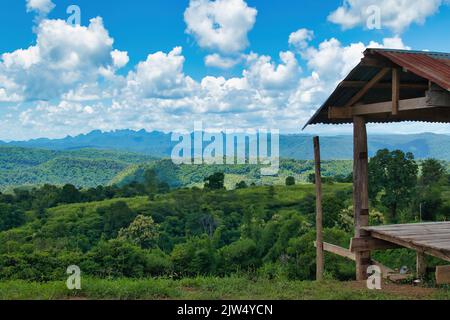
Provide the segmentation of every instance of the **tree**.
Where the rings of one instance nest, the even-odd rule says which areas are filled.
[[[205,181],[205,186],[204,184],[205,189],[218,190],[224,189],[224,181],[225,177],[224,173],[220,172],[217,172],[210,176],[206,178],[205,177],[204,183]]]
[[[128,227],[120,229],[118,237],[122,239],[127,240],[143,248],[151,248],[156,246],[159,236],[158,225],[153,221],[152,217],[147,217],[142,215],[138,215],[132,223]]]
[[[123,228],[128,226],[133,221],[136,216],[136,213],[130,209],[126,203],[122,201],[119,201],[112,204],[108,207],[103,207],[96,210],[103,217],[104,231],[105,235],[109,238],[113,238],[117,236],[118,231]]]
[[[37,209],[44,208],[48,208],[53,207],[57,205],[60,198],[60,193],[61,189],[52,185],[46,184],[39,189],[35,189],[31,192],[34,199],[33,207]]]
[[[382,204],[389,209],[391,218],[395,222],[397,218],[397,211],[411,202],[417,183],[418,166],[415,161],[412,153],[407,153],[397,150],[391,152],[386,149],[378,151],[375,157],[372,158],[369,163],[369,198],[376,203],[378,194],[383,190],[383,193],[380,199]]]
[[[60,199],[59,199],[61,203],[68,203],[66,204],[72,203],[76,203],[80,201],[81,197],[80,191],[74,186],[70,184],[67,184],[63,186],[63,187],[60,194]]]
[[[419,198],[419,202],[418,206],[419,206],[421,213],[421,219],[427,221],[434,221],[440,210],[443,205],[443,200],[441,195],[441,191],[439,187],[435,186],[436,187],[430,187],[424,190],[421,190]]]
[[[422,164],[422,173],[420,179],[420,184],[423,186],[429,186],[437,184],[441,182],[445,178],[446,172],[445,168],[438,160],[434,159],[426,159]]]
[[[244,189],[248,188],[248,186],[246,182],[244,181],[239,181],[241,182],[237,183],[235,188],[238,189]]]
[[[418,196],[415,203],[415,209],[421,211],[421,219],[428,221],[434,221],[443,205],[442,194],[442,187],[445,183],[446,173],[445,167],[436,159],[427,159],[422,164],[422,173],[419,181]]]
[[[156,171],[152,169],[150,169],[145,171],[144,176],[144,184],[146,192],[148,193],[151,200],[153,200],[155,195],[158,191],[158,186],[159,182],[157,176]]]
[[[255,241],[251,239],[241,239],[229,245],[224,247],[220,250],[221,262],[221,268],[227,272],[248,271],[253,269],[258,266],[259,262],[257,248]]]
[[[292,186],[296,184],[295,178],[291,176],[290,176],[286,178],[285,182],[286,186]]]
[[[0,203],[0,231],[3,231],[18,227],[24,223],[25,223],[26,217],[25,213],[21,210],[14,207],[12,205]]]

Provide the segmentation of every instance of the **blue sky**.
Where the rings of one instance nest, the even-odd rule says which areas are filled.
[[[203,120],[205,128],[277,128],[285,132],[299,132],[302,125],[331,92],[335,85],[353,66],[366,46],[378,46],[450,52],[450,43],[447,32],[450,26],[450,8],[448,0],[351,0],[303,1],[281,0],[276,1],[254,0],[164,0],[93,1],[83,0],[3,0],[3,9],[0,14],[0,139],[26,139],[40,137],[60,137],[87,132],[94,129],[111,130],[124,128],[171,131],[192,128],[194,120]],[[447,125],[419,125],[371,126],[371,132],[416,132],[427,131],[450,133]],[[379,4],[381,28],[368,31],[366,9],[373,4]],[[66,10],[69,5],[77,5],[81,10],[81,26],[70,25],[64,22],[68,17]],[[347,126],[310,127],[307,132],[318,132],[323,134],[351,132]]]

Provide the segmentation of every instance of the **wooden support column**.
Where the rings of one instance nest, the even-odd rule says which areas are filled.
[[[437,266],[436,269],[436,284],[440,285],[445,284],[450,284],[450,266]]]
[[[355,238],[361,238],[369,236],[368,232],[361,229],[361,228],[369,225],[369,209],[368,186],[368,156],[367,135],[365,119],[360,116],[355,116],[353,119],[354,133],[354,160],[353,181],[355,230]],[[356,263],[356,278],[358,281],[367,279],[367,268],[371,263],[370,250],[366,251],[359,251],[355,253]]]
[[[324,255],[323,232],[323,223],[322,200],[322,190],[321,171],[321,167],[320,146],[319,137],[314,137],[314,145],[315,167],[315,177],[316,199],[316,280],[319,281],[323,280],[324,266]]]
[[[400,90],[400,70],[397,68],[393,68],[392,71],[392,115],[397,115],[399,110]]]
[[[417,251],[416,254],[416,274],[417,278],[422,279],[425,277],[427,268],[425,256],[423,252]]]

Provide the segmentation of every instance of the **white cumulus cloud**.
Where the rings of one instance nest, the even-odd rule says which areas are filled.
[[[290,88],[296,81],[301,71],[294,53],[288,51],[286,52],[281,52],[280,57],[281,63],[277,65],[273,62],[271,56],[259,56],[256,54],[251,54],[247,59],[249,63],[250,67],[246,69],[243,73],[250,83],[257,88],[266,89],[271,90],[269,89],[284,90]]]
[[[0,83],[0,88],[6,90],[9,96],[19,96],[24,100],[46,100],[58,98],[70,91],[75,91],[78,86],[88,83],[97,84],[100,77],[111,77],[111,70],[124,65],[129,57],[124,52],[112,51],[113,41],[104,27],[102,18],[93,18],[88,26],[72,26],[61,20],[42,20],[36,28],[37,39],[35,44],[26,49],[19,49],[10,53],[5,53],[0,56],[0,77],[6,78],[12,85],[7,86]]]
[[[290,34],[288,43],[298,49],[303,49],[307,47],[310,40],[311,41],[312,40],[314,36],[314,32],[310,30],[303,28],[302,28]]]
[[[185,76],[183,72],[183,67],[185,59],[182,53],[182,47],[175,47],[170,53],[159,52],[148,55],[147,60],[139,63],[136,67],[134,71],[130,72],[127,78],[127,86],[124,90],[133,95],[137,95],[143,98],[163,97],[168,98],[176,96],[181,96],[190,92],[196,84],[189,76]]]
[[[209,67],[214,67],[222,69],[228,69],[233,67],[239,63],[241,59],[239,58],[234,58],[224,57],[216,53],[215,54],[211,54],[206,56],[205,59],[205,65]]]
[[[218,50],[224,53],[234,53],[244,50],[249,44],[247,35],[254,25],[256,20],[257,10],[248,6],[244,0],[217,0],[213,1],[207,0],[191,0],[184,14],[184,18],[187,25],[186,32],[194,36],[197,42],[200,47],[214,50]]]
[[[375,5],[379,10],[381,18],[381,28],[388,28],[396,33],[402,32],[412,24],[423,24],[428,17],[436,13],[441,5],[445,3],[450,3],[446,0],[344,0],[342,6],[339,7],[329,15],[328,20],[336,24],[340,25],[345,29],[349,29],[358,26],[366,26],[367,20],[373,12],[367,9]]]
[[[307,61],[308,66],[319,74],[322,79],[333,79],[337,81],[348,74],[360,61],[366,48],[380,48],[401,49],[410,49],[409,47],[405,46],[401,38],[397,37],[392,38],[387,38],[383,39],[383,43],[372,41],[366,45],[362,42],[354,43],[344,46],[340,41],[335,38],[332,38],[324,41],[319,44],[318,48],[312,47],[307,48],[304,53],[303,56]]]
[[[40,16],[45,16],[49,13],[54,9],[55,5],[52,1],[53,0],[27,0],[26,3],[27,10],[28,12],[32,11],[37,12]]]
[[[113,63],[114,67],[119,68],[121,68],[127,65],[129,61],[129,59],[128,52],[124,51],[120,51],[116,49],[110,53],[113,60]]]

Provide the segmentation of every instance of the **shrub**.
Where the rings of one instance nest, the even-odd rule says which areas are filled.
[[[216,264],[216,259],[214,250],[210,239],[206,237],[197,237],[190,239],[186,242],[175,246],[171,254],[171,258],[173,263],[175,272],[181,275],[208,275],[214,272]]]
[[[230,272],[254,270],[258,266],[259,262],[257,248],[255,241],[250,239],[241,239],[229,245],[224,247],[220,250],[221,262],[220,264],[225,272]]]
[[[291,176],[287,177],[285,182],[286,186],[292,186],[296,184],[295,178]]]

